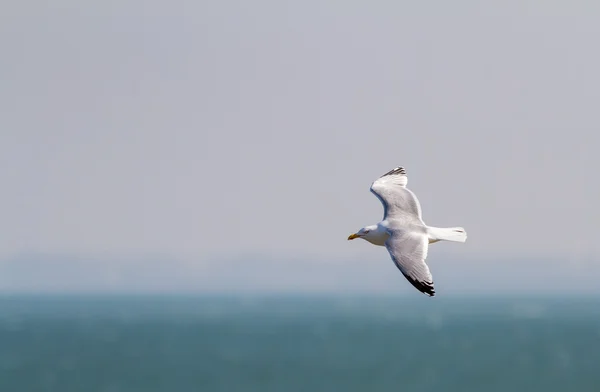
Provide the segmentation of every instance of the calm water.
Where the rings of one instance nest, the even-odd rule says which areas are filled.
[[[83,297],[0,297],[0,392],[69,391],[174,391],[437,391],[600,391],[600,299],[450,299],[418,297],[410,299],[377,298],[289,297],[285,298]]]

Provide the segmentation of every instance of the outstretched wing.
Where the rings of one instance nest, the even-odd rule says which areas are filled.
[[[421,208],[418,200],[414,194],[406,187],[408,181],[405,169],[402,167],[397,167],[378,178],[371,186],[370,191],[382,202],[384,209],[384,219],[396,217],[403,215],[415,217],[421,220]]]
[[[405,277],[417,290],[430,296],[435,296],[435,291],[432,276],[428,267],[425,261],[427,257],[428,249],[428,238],[426,234],[390,230],[390,236],[386,242],[385,245],[393,261]]]

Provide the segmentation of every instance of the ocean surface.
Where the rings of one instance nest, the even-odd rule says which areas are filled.
[[[282,391],[433,391],[440,392],[461,391],[600,391],[600,298],[451,298],[416,296],[411,299],[388,297],[282,296],[188,296],[4,296],[0,297],[0,392],[71,391],[83,392],[152,391],[184,392],[189,391]]]

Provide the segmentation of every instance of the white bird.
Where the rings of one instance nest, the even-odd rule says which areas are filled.
[[[382,202],[384,209],[383,220],[375,225],[367,226],[347,238],[351,240],[361,238],[375,245],[386,247],[394,263],[406,278],[416,289],[430,296],[435,296],[433,279],[426,261],[429,244],[441,241],[466,242],[467,235],[463,227],[440,228],[428,226],[422,220],[420,204],[416,196],[406,186],[408,181],[405,169],[400,166],[383,175],[372,183],[370,190]]]

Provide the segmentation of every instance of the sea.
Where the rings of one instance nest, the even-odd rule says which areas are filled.
[[[424,392],[589,391],[600,392],[600,297],[457,296],[453,297],[346,295],[302,295],[280,294],[252,295],[13,295],[0,295],[0,392],[154,392],[218,392],[407,391]]]

